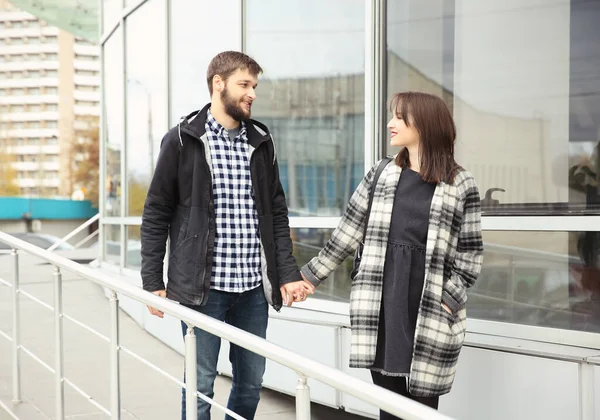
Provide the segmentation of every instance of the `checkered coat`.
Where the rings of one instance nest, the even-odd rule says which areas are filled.
[[[416,328],[409,384],[410,393],[416,396],[439,396],[450,391],[454,379],[456,366],[466,331],[466,289],[474,284],[481,270],[483,255],[483,246],[480,221],[481,215],[479,193],[473,176],[467,170],[460,170],[452,184],[438,183],[432,198],[427,239],[425,280]],[[375,359],[379,317],[382,295],[384,267],[391,218],[396,189],[402,170],[392,160],[382,172],[375,189],[373,202],[365,239],[361,264],[352,284],[350,298],[351,344],[350,367],[371,368]],[[369,193],[377,165],[375,165],[362,181],[352,196],[342,219],[326,245],[301,271],[316,286],[331,274],[335,268],[354,252],[362,240]],[[442,302],[452,309],[453,316],[443,309]]]

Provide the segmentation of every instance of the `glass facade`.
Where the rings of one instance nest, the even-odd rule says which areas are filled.
[[[253,117],[265,123],[270,129],[277,143],[279,166],[291,216],[340,216],[353,191],[364,174],[364,47],[365,37],[364,0],[313,0],[277,1],[249,0],[247,4],[247,52],[263,66],[265,77],[261,81],[257,93],[259,97],[253,110]],[[285,19],[289,15],[296,16],[293,20]],[[345,13],[337,13],[342,7]]]
[[[209,0],[149,0],[129,14],[104,43],[104,161],[102,167],[106,197],[103,213],[104,262],[139,270],[139,227],[142,204],[164,133],[182,117],[209,102],[205,73],[210,59],[222,50],[244,50],[258,61],[265,71],[259,82],[252,116],[269,126],[276,143],[281,175],[290,211],[295,256],[301,265],[314,256],[328,239],[364,171],[380,157],[397,151],[389,147],[385,125],[390,114],[387,104],[393,92],[409,90],[428,91],[444,98],[458,124],[457,161],[474,174],[481,191],[485,249],[484,267],[477,284],[469,291],[468,308],[470,318],[526,328],[545,327],[584,333],[600,333],[600,166],[597,154],[600,131],[600,1],[559,0],[481,1],[451,0],[295,0],[282,3],[274,0],[221,1],[229,26],[219,19],[197,18],[217,13]],[[350,257],[316,292],[319,299],[341,302],[349,300]],[[105,28],[113,29],[124,13],[112,12],[119,1],[105,1]],[[538,216],[544,220],[531,226]]]
[[[456,150],[459,162],[473,173],[481,189],[485,215],[548,215],[599,214],[600,196],[598,186],[598,143],[600,139],[600,32],[596,24],[600,21],[600,4],[596,1],[563,0],[558,2],[530,0],[502,3],[494,0],[441,2],[433,0],[389,0],[387,23],[387,95],[403,90],[424,90],[442,96],[454,114],[459,131]]]
[[[306,264],[321,250],[331,236],[333,229],[305,228],[296,228],[291,230],[291,234],[294,246],[294,256],[299,266]],[[315,291],[315,298],[346,302],[348,301],[350,294],[350,274],[352,270],[353,257],[348,257],[330,276],[327,280],[322,283]]]
[[[123,80],[123,57],[122,28],[117,28],[114,34],[104,45],[104,58],[105,62],[103,80],[105,104],[103,105],[104,115],[105,134],[103,139],[105,151],[105,160],[102,164],[105,174],[105,207],[103,216],[113,217],[122,215],[121,210],[121,173],[122,153],[124,145],[124,129]]]
[[[141,216],[147,191],[153,174],[161,139],[168,129],[167,114],[167,73],[166,54],[167,48],[165,36],[166,22],[162,14],[165,9],[165,0],[150,0],[141,6],[128,20],[126,27],[127,69],[127,177],[128,198],[126,202],[126,216]],[[152,54],[147,53],[147,45],[152,45]]]
[[[484,231],[485,263],[480,277],[473,288],[469,290],[468,304],[469,316],[480,319],[600,333],[600,266],[597,251],[600,240],[598,232],[554,232],[532,231],[525,232],[505,231]]]
[[[198,17],[211,13],[215,13],[210,0],[179,0],[170,2],[170,48],[171,66],[170,89],[171,125],[176,124],[181,117],[201,108],[210,101],[206,78],[206,71],[212,57],[222,51],[236,49],[231,43],[231,39],[241,40],[241,27],[232,23],[241,20],[241,10],[239,6],[239,0],[219,0],[219,9],[226,13],[228,21],[233,24],[227,26],[227,33],[223,34],[223,21],[219,19],[202,19],[202,25],[198,25]],[[220,36],[214,36],[217,32]]]

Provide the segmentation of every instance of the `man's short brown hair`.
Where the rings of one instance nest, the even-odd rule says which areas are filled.
[[[232,73],[239,69],[244,70],[248,70],[252,75],[257,76],[263,72],[262,68],[254,59],[243,53],[235,51],[226,51],[219,54],[213,58],[208,67],[207,74],[207,82],[210,94],[212,97],[213,91],[212,81],[215,75],[218,75],[226,81]]]

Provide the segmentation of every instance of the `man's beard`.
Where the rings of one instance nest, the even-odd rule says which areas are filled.
[[[226,87],[221,93],[221,100],[224,106],[225,112],[232,118],[237,121],[246,121],[250,119],[250,111],[246,112],[242,107],[239,101],[237,101],[229,95]]]

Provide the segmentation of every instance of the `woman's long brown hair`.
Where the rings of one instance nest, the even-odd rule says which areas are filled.
[[[450,111],[441,98],[431,94],[420,92],[401,92],[394,95],[390,104],[390,110],[409,127],[413,125],[420,135],[419,157],[420,161],[420,173],[423,180],[427,182],[437,183],[441,182],[452,183],[459,168],[454,159],[454,147],[456,136],[456,127]],[[397,156],[396,163],[401,167],[410,167],[409,152],[405,147]]]

